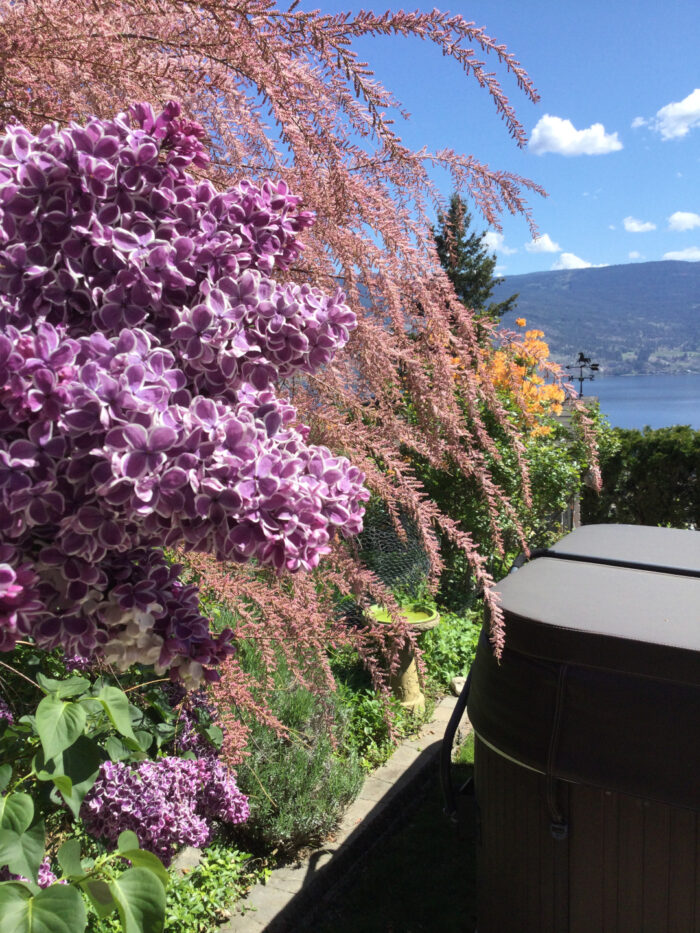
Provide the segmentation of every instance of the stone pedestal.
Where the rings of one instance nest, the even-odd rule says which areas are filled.
[[[425,697],[421,689],[413,646],[405,639],[399,649],[399,666],[389,680],[393,693],[399,700],[403,707],[417,713],[422,713],[425,708]],[[411,631],[417,634],[435,627],[441,621],[437,611],[429,609],[404,609],[402,613]],[[391,623],[391,617],[385,608],[376,605],[369,608],[369,612],[375,620],[384,623]]]

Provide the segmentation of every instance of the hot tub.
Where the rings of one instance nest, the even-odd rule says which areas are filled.
[[[487,933],[700,933],[700,536],[696,532],[629,526],[584,526],[498,584],[506,620],[506,648],[499,664],[483,635],[472,670],[468,712],[476,734],[474,778],[478,819],[478,932]]]

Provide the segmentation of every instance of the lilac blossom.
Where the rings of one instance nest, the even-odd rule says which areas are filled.
[[[78,654],[64,657],[64,665],[67,671],[72,672],[78,671],[83,672],[90,670],[93,666],[93,662],[91,659]]]
[[[328,552],[333,534],[354,535],[363,527],[364,474],[326,448],[311,446],[292,406],[275,394],[275,383],[294,373],[316,373],[347,341],[356,321],[339,290],[329,295],[312,286],[274,279],[300,256],[299,235],[314,221],[283,182],[242,182],[224,192],[186,172],[207,163],[202,127],[181,117],[179,105],[170,102],[158,116],[144,103],[111,120],[90,119],[85,126],[46,125],[36,136],[19,125],[8,125],[0,139],[0,648],[11,651],[18,638],[33,638],[40,646],[91,659],[102,657],[122,669],[138,660],[191,685],[212,677],[230,648],[230,631],[214,637],[199,611],[196,591],[181,584],[159,548],[180,546],[236,562],[257,561],[281,571],[309,570]]]
[[[218,752],[217,748],[198,727],[200,723],[200,711],[204,713],[206,721],[216,724],[218,719],[216,707],[210,702],[205,691],[201,689],[191,691],[185,695],[176,684],[169,684],[164,691],[171,706],[177,707],[176,735],[173,744],[176,754],[194,753],[197,758],[216,759]]]
[[[40,888],[45,888],[49,887],[53,884],[58,882],[58,879],[55,873],[51,869],[49,857],[45,857],[40,864],[38,871],[38,879],[37,883]],[[64,881],[58,883],[68,883]]]
[[[187,759],[167,757],[152,761],[145,761],[135,766],[109,761],[102,763],[97,780],[84,800],[81,813],[89,832],[113,847],[124,830],[133,830],[138,837],[140,846],[154,853],[167,865],[182,845],[203,846],[210,841],[213,832],[210,820],[218,820],[231,824],[241,823],[249,817],[248,799],[238,789],[233,777],[220,762],[207,759]]]
[[[51,869],[50,859],[47,855],[39,865],[37,881],[39,888],[46,888],[56,883],[67,884],[66,880],[59,881],[56,875]],[[13,873],[5,866],[0,869],[0,881],[20,881],[28,883],[29,879],[21,875]]]
[[[14,717],[12,712],[4,698],[0,695],[0,719],[10,724],[14,723]]]

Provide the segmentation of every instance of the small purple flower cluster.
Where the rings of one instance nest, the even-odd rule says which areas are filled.
[[[0,720],[3,720],[10,724],[14,722],[13,714],[3,697],[0,697]]]
[[[250,814],[250,810],[247,796],[241,793],[231,772],[218,760],[209,758],[200,761],[204,776],[199,798],[198,807],[206,818],[210,820],[217,820],[230,825],[235,825],[245,822]]]
[[[58,881],[57,877],[50,868],[50,860],[47,855],[39,865],[37,882],[39,887],[43,889],[49,887]],[[15,874],[9,871],[7,866],[0,868],[0,881],[19,881],[28,882],[28,879],[21,875]],[[66,884],[66,880],[58,883]]]
[[[174,749],[179,756],[187,752],[192,752],[199,758],[215,759],[218,754],[218,750],[198,728],[200,721],[197,710],[203,710],[208,720],[215,724],[217,717],[216,709],[209,701],[205,692],[201,689],[189,692],[185,698],[172,698],[170,702],[174,705],[181,702],[178,712],[177,727],[177,733],[173,745]],[[177,690],[177,685],[173,684],[171,689]]]
[[[38,879],[37,883],[40,888],[47,888],[58,881],[56,874],[51,870],[49,857],[45,857],[39,867],[38,872]]]
[[[145,761],[136,766],[108,761],[102,764],[97,780],[85,798],[81,812],[88,831],[111,845],[115,845],[120,833],[127,829],[135,831],[142,848],[148,849],[168,864],[177,850],[183,845],[204,846],[211,840],[212,831],[209,820],[218,820],[232,824],[244,822],[249,816],[248,798],[239,791],[233,777],[220,762],[214,759],[186,759],[167,757],[153,761]]]
[[[42,610],[36,587],[38,579],[30,561],[22,561],[19,553],[13,546],[0,544],[0,651],[4,652],[13,650],[20,632],[29,619]],[[0,448],[0,465],[3,452]]]
[[[90,670],[93,665],[93,660],[78,654],[67,656],[64,657],[64,664],[66,671],[71,672],[79,671],[80,672],[84,672]]]
[[[241,183],[223,193],[186,173],[186,167],[206,165],[202,128],[181,118],[179,105],[170,102],[159,116],[143,103],[109,121],[92,119],[84,126],[47,125],[35,136],[19,125],[6,126],[0,146],[0,650],[10,650],[18,638],[30,636],[47,649],[62,645],[67,654],[104,658],[123,668],[137,659],[191,683],[210,676],[229,649],[229,632],[215,639],[197,609],[196,593],[179,585],[157,548],[180,546],[242,563],[252,558],[280,570],[310,569],[328,549],[332,533],[354,534],[360,530],[366,493],[361,472],[323,447],[311,446],[292,406],[275,396],[274,383],[295,372],[316,373],[347,340],[356,322],[340,291],[330,296],[309,285],[281,284],[271,277],[275,270],[286,270],[301,252],[297,236],[314,221],[283,182]]]

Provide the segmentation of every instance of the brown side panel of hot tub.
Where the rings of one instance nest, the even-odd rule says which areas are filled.
[[[475,784],[480,825],[477,853],[478,873],[478,933],[700,933],[700,814],[581,785],[558,784],[558,799],[569,815],[569,834],[567,840],[553,840],[545,800],[546,783],[543,776],[508,761],[477,740],[475,752]]]
[[[700,933],[700,815],[695,811],[680,809],[582,785],[571,785],[569,796],[570,818],[570,933],[685,933]]]
[[[549,821],[542,804],[543,780],[537,773],[513,764],[491,750],[477,739],[475,751],[475,786],[479,820],[477,840],[477,909],[479,933],[567,933],[566,916],[557,919],[556,912],[566,914],[565,894],[568,848],[565,842],[554,841],[549,830]]]

